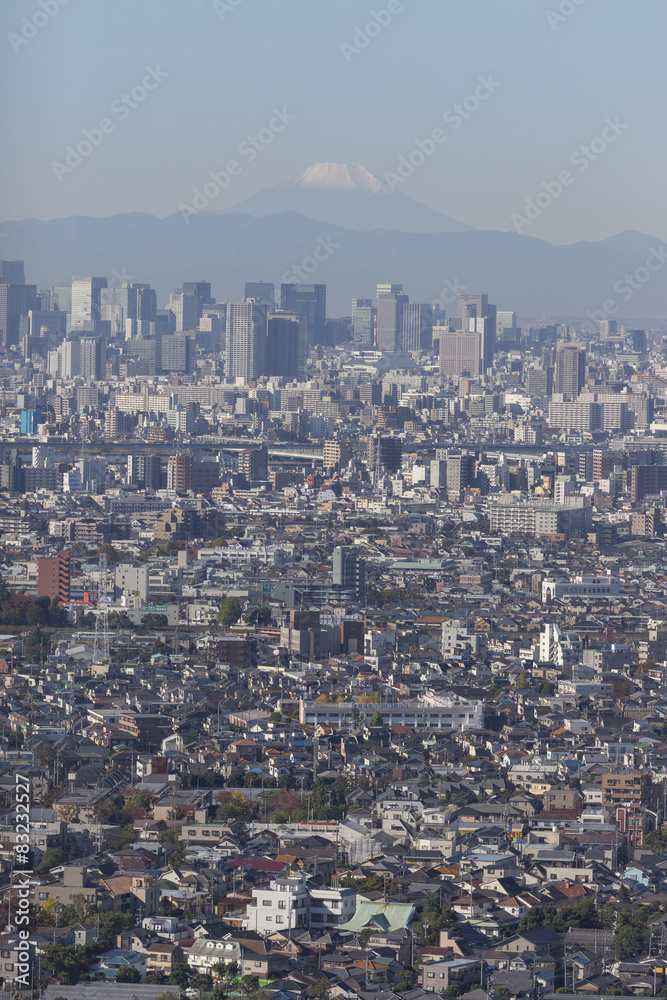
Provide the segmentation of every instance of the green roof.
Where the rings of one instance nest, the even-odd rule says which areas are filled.
[[[382,903],[375,901],[361,901],[358,906],[354,915],[346,924],[340,924],[336,930],[357,933],[367,926],[374,927],[386,933],[390,933],[397,930],[407,928],[415,916],[415,907],[410,903]]]

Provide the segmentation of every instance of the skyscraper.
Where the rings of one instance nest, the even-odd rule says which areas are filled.
[[[104,342],[100,338],[86,337],[79,340],[79,369],[78,374],[87,381],[96,381],[101,379],[106,361],[106,354]]]
[[[2,346],[6,348],[19,344],[20,317],[27,317],[30,311],[38,308],[39,303],[36,285],[0,283],[0,335],[2,339]]]
[[[439,341],[439,369],[441,374],[452,375],[459,375],[466,372],[472,376],[483,374],[483,334],[475,330],[451,330],[447,327],[433,327],[433,337]]]
[[[229,303],[227,312],[226,377],[234,379],[241,378],[247,381],[254,380],[265,372],[267,328],[267,308],[254,300],[242,303]]]
[[[255,299],[265,306],[272,312],[275,308],[275,288],[273,282],[246,282],[244,299]]]
[[[513,311],[497,311],[496,317],[497,323],[496,330],[498,340],[502,337],[503,330],[516,328],[516,313]]]
[[[431,350],[433,343],[433,308],[431,304],[417,303],[407,303],[403,307],[401,350],[410,352],[424,350]]]
[[[128,320],[134,321],[131,327],[133,333],[145,331],[147,336],[150,332],[143,324],[155,322],[157,309],[156,300],[156,291],[146,284],[134,283],[124,283],[121,287],[111,288],[102,288],[101,293],[101,319],[111,323],[111,333],[113,337],[125,338]]]
[[[285,312],[297,313],[305,318],[306,325],[306,333],[308,346],[326,343],[326,284],[298,284],[281,284],[281,310]]]
[[[101,290],[107,287],[107,279],[103,277],[73,277],[71,284],[71,329],[76,330],[82,330],[86,329],[87,324],[91,324],[101,319]]]
[[[555,393],[563,393],[571,399],[575,399],[581,391],[585,382],[585,350],[577,344],[562,344],[557,347],[554,386]]]
[[[23,261],[0,261],[0,284],[19,285],[25,285],[25,273]]]
[[[71,315],[72,303],[72,279],[55,281],[53,292],[54,305],[57,310]]]
[[[178,291],[170,295],[169,308],[175,317],[175,332],[179,332],[195,330],[198,324],[199,316],[199,303],[196,295],[182,291]]]
[[[379,291],[377,299],[376,338],[377,349],[385,351],[395,351],[403,349],[403,323],[404,307],[409,304],[409,296],[400,291],[396,292],[389,292]],[[400,286],[384,286],[378,285],[378,289],[385,287],[402,287]]]
[[[372,344],[374,341],[374,328],[375,312],[371,299],[355,298],[352,301],[352,310],[351,314],[352,322],[352,335],[355,342],[367,344]]]
[[[300,314],[277,311],[269,314],[267,324],[266,365],[265,373],[270,376],[281,377],[287,380],[297,379],[303,381],[305,358],[305,324]]]
[[[184,333],[174,333],[176,334],[163,336],[160,340],[160,366],[163,373],[177,372],[190,373],[192,369],[193,342],[189,336]]]
[[[482,335],[482,374],[493,366],[493,352],[496,339],[497,315],[496,306],[488,303],[488,295],[484,293],[464,293],[459,295],[458,303],[461,322],[461,329],[465,331],[474,330]]]

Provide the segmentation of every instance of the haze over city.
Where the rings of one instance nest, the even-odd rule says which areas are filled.
[[[667,14],[661,0],[75,0],[6,0],[0,11],[4,121],[0,223],[0,1000],[603,1000],[667,996],[667,248],[664,101],[660,80]]]

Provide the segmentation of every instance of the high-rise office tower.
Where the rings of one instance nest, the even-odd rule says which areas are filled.
[[[53,296],[54,306],[57,310],[65,313],[71,316],[72,304],[72,279],[56,281],[53,288]]]
[[[374,341],[374,328],[375,312],[371,299],[355,298],[352,301],[352,310],[351,314],[352,322],[352,335],[355,342],[366,344],[372,344]]]
[[[21,317],[27,317],[30,311],[38,308],[38,301],[37,288],[33,285],[0,283],[0,335],[2,339],[2,346],[6,348],[18,345],[21,321]]]
[[[176,294],[180,294],[194,299],[195,315],[195,322],[193,327],[185,327],[182,329],[195,329],[203,314],[203,310],[207,304],[212,304],[216,301],[212,298],[211,291],[211,286],[210,282],[200,281],[198,282],[183,282],[176,288]]]
[[[292,284],[281,284],[281,311],[296,313],[304,317],[306,324],[306,334],[309,348],[314,345],[326,343],[326,284]]]
[[[271,311],[275,311],[275,288],[273,282],[246,282],[244,300],[255,299],[265,306]]]
[[[409,296],[400,291],[396,292],[388,292],[380,291],[377,298],[376,333],[376,345],[379,350],[388,351],[402,350],[403,336],[403,323],[404,307],[409,304]],[[398,286],[384,286],[378,285],[378,289]]]
[[[99,338],[88,337],[79,339],[79,369],[78,374],[87,381],[96,381],[101,379],[103,374],[106,362],[106,354],[104,341]]]
[[[25,273],[23,261],[0,261],[0,284],[17,285],[25,285]]]
[[[366,592],[365,581],[365,561],[362,557],[359,549],[352,546],[343,545],[335,547],[333,551],[333,585],[347,591],[358,601],[365,601]]]
[[[488,303],[488,295],[484,293],[464,293],[459,295],[458,304],[462,331],[473,330],[482,334],[483,353],[482,360],[482,374],[493,366],[493,351],[496,338],[497,316],[496,306]]]
[[[380,283],[376,285],[376,299],[381,295],[385,295],[398,294],[403,292],[403,288],[402,284],[394,283]]]
[[[176,333],[172,335],[167,335],[160,338],[160,366],[163,373],[183,373],[188,375],[192,370],[193,342],[189,336],[184,333]]]
[[[134,321],[131,328],[135,332],[140,332],[147,329],[143,324],[154,323],[156,318],[157,307],[155,290],[146,284],[134,283],[124,283],[121,287],[113,288],[104,288],[101,292],[101,319],[111,323],[111,334],[115,337],[124,338],[126,333],[128,320]]]
[[[277,311],[268,314],[265,373],[270,376],[279,377],[289,380],[303,380],[307,348],[305,341],[305,323],[299,314]]]
[[[250,382],[265,373],[267,328],[267,308],[256,301],[252,300],[244,303],[229,303],[227,313],[227,332],[225,373],[228,378],[240,378]]]
[[[107,279],[103,277],[73,277],[71,283],[71,330],[84,330],[88,324],[101,320],[101,295],[102,289],[107,287]]]
[[[629,351],[641,353],[645,353],[647,349],[647,339],[645,331],[640,329],[625,330],[626,349]]]
[[[447,327],[433,327],[433,338],[439,341],[439,369],[442,375],[459,375],[465,373],[474,376],[482,374],[484,370],[484,342],[482,332],[475,330],[451,330]]]
[[[401,350],[410,352],[424,350],[431,350],[433,345],[433,308],[432,304],[416,303],[406,303],[403,308]]]
[[[616,336],[617,332],[617,322],[614,320],[609,319],[600,321],[600,334],[601,340],[605,341],[610,337]]]
[[[526,388],[529,395],[541,397],[548,397],[552,395],[553,389],[553,369],[536,365],[528,370],[526,376]]]
[[[175,321],[175,332],[179,332],[195,330],[198,324],[199,318],[199,303],[196,295],[187,293],[183,291],[178,291],[171,294],[168,308],[173,313]]]
[[[502,337],[503,329],[516,329],[516,312],[512,311],[497,311],[496,316],[496,326],[497,340]]]
[[[575,399],[584,387],[585,379],[585,350],[577,344],[560,344],[557,349],[556,354],[554,389],[556,393],[563,393],[571,399]]]

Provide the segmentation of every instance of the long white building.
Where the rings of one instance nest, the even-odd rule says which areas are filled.
[[[449,699],[438,704],[426,700],[397,703],[382,703],[360,704],[356,702],[328,703],[300,700],[300,723],[314,726],[327,725],[342,728],[351,726],[355,712],[369,720],[376,711],[381,714],[383,726],[411,726],[416,729],[461,730],[483,727],[483,703]]]

